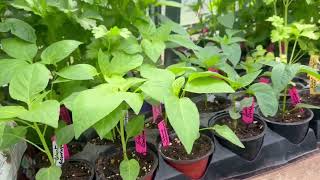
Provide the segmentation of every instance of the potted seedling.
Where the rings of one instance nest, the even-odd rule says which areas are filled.
[[[296,90],[295,84],[290,81],[299,73],[306,73],[315,77],[319,78],[317,70],[311,67],[302,65],[297,62],[302,58],[303,50],[298,50],[298,46],[303,46],[307,40],[315,40],[319,38],[319,34],[318,29],[315,24],[307,24],[300,22],[294,22],[290,24],[288,22],[288,11],[291,1],[287,0],[283,0],[285,17],[283,18],[275,15],[267,19],[267,21],[271,22],[274,28],[271,33],[271,38],[272,42],[278,42],[279,45],[282,41],[284,45],[283,52],[280,45],[280,55],[276,62],[266,63],[272,67],[271,78],[273,88],[278,96],[281,97],[281,105],[279,110],[275,116],[268,118],[260,114],[260,115],[267,123],[270,128],[279,134],[285,137],[293,143],[300,143],[304,138],[308,130],[310,120],[313,118],[313,112],[308,108],[315,108],[313,106],[302,104]],[[290,53],[288,46],[293,42],[293,46]],[[291,100],[291,104],[287,102],[289,93]]]
[[[158,126],[162,126],[161,135],[161,139],[162,143],[159,143],[158,150],[161,156],[166,162],[192,179],[200,179],[204,174],[209,160],[209,156],[214,152],[214,143],[208,136],[199,132],[203,130],[213,130],[233,143],[239,146],[243,146],[241,143],[231,130],[226,126],[221,126],[219,125],[207,128],[200,129],[200,122],[198,109],[191,99],[184,97],[185,92],[200,93],[232,93],[233,91],[231,87],[223,80],[210,77],[213,73],[208,71],[206,72],[187,72],[191,68],[186,67],[184,72],[178,76],[169,69],[160,69],[149,65],[145,65],[140,68],[140,75],[148,80],[140,87],[143,93],[155,100],[164,104],[166,116],[168,118],[161,121]],[[165,122],[169,122],[173,130],[173,134],[167,131]],[[161,73],[161,77],[157,75]]]
[[[62,61],[70,55],[73,51],[77,49],[81,42],[70,40],[59,41],[52,44],[41,52],[39,58],[35,55],[38,53],[38,48],[35,43],[36,39],[33,39],[32,42],[16,38],[1,39],[2,50],[7,54],[8,58],[0,60],[1,66],[0,65],[1,72],[6,72],[7,76],[1,76],[1,83],[9,83],[9,93],[12,99],[11,105],[0,107],[1,131],[1,149],[6,148],[20,141],[24,141],[34,146],[47,156],[49,163],[49,167],[43,167],[37,172],[36,179],[56,179],[65,178],[61,176],[65,170],[57,166],[60,159],[54,159],[54,155],[51,151],[46,138],[51,138],[55,134],[49,133],[49,129],[58,128],[58,124],[60,107],[60,103],[56,100],[52,98],[53,82],[61,78],[67,81],[91,79],[96,75],[96,71],[94,67],[86,64],[71,65],[60,69]],[[11,23],[23,23],[28,27],[24,30],[29,34],[28,38],[37,38],[31,34],[35,33],[31,26],[19,20],[11,19]],[[87,175],[88,179],[92,179],[94,175],[92,165],[86,164],[90,171]],[[30,132],[37,134],[38,140],[29,139],[27,135]],[[6,122],[12,122],[10,127]],[[36,143],[40,140],[40,144]]]

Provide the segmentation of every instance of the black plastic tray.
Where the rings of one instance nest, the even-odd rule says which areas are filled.
[[[287,140],[276,133],[268,129],[266,134],[262,148],[255,160],[251,161],[247,161],[223,147],[215,140],[216,149],[212,157],[206,173],[202,179],[203,180],[216,180],[232,178],[236,177],[250,174],[260,170],[277,166],[288,163],[288,162],[308,153],[312,152],[317,149],[317,142],[314,131],[310,128],[304,140],[299,144],[292,144]],[[189,178],[180,173],[170,166],[160,157],[159,160],[159,168],[156,175],[155,180],[189,180]]]

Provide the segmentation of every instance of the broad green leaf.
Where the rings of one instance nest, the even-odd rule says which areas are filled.
[[[74,80],[86,80],[93,79],[94,76],[97,75],[97,71],[96,71],[95,67],[92,66],[87,64],[76,64],[78,65],[73,65],[66,67],[62,69],[58,72],[56,74],[64,78]]]
[[[0,136],[0,137],[2,140],[0,146],[0,150],[4,150],[11,147],[13,145],[20,142],[24,140],[26,133],[27,135],[27,127],[21,126],[13,127],[7,126],[5,125],[2,136]]]
[[[165,102],[165,107],[168,118],[171,126],[172,126],[178,137],[181,141],[185,148],[187,153],[190,154],[195,140],[199,138],[199,128],[200,124],[199,113],[197,108],[195,104],[189,99],[184,97],[185,98],[178,99],[180,98],[173,96],[169,96],[171,97],[166,97]]]
[[[6,122],[1,121],[3,122],[1,122],[0,120],[0,145],[1,147],[4,140],[4,138],[3,137],[6,126]]]
[[[73,140],[74,136],[74,129],[72,124],[70,125],[68,125],[64,127],[60,128],[55,131],[56,138],[56,142],[58,146],[60,146],[66,144],[67,144]]]
[[[110,67],[110,55],[105,54],[100,48],[98,55],[98,63],[101,73],[105,76],[109,76],[111,72]]]
[[[120,105],[123,99],[119,94],[111,92],[103,87],[82,91],[74,100],[72,106],[72,114],[75,132],[75,137],[78,138],[81,134],[83,132],[111,113],[115,109]]]
[[[249,73],[243,76],[238,79],[238,83],[242,86],[238,88],[242,88],[245,87],[251,84],[259,75],[262,71],[263,70],[260,70],[252,73]]]
[[[314,77],[318,78],[319,79],[320,79],[320,75],[317,70],[318,69],[311,68],[313,67],[297,64],[295,65],[299,66],[298,71],[302,73],[306,73],[313,76]]]
[[[220,24],[226,27],[232,29],[233,27],[233,23],[234,25],[235,18],[233,13],[229,13],[218,17],[218,19],[217,19]]]
[[[140,72],[141,76],[147,79],[153,80],[168,81],[173,81],[175,78],[175,74],[172,73],[172,72],[165,69],[158,69],[158,68],[147,65],[143,65],[140,69]]]
[[[241,118],[241,117],[240,113],[234,110],[234,108],[229,108],[228,112],[229,112],[230,117],[234,120],[237,120]]]
[[[141,84],[147,80],[145,79],[133,77],[131,77],[129,78],[124,79],[126,80],[125,83],[124,82],[121,86],[121,90],[123,91],[127,91],[130,88],[138,85]]]
[[[309,104],[301,103],[298,103],[298,104],[294,106],[300,108],[317,109],[320,109],[320,106],[317,106]]]
[[[117,52],[113,54],[113,57],[110,64],[110,69],[112,73],[112,74],[123,75],[124,75],[129,71],[139,67],[143,62],[143,58],[142,56],[138,54],[134,55],[129,55],[121,52]]]
[[[160,40],[155,40],[151,41],[147,39],[143,39],[141,43],[143,50],[148,57],[155,63],[158,61],[162,53],[164,53],[165,47],[166,47],[164,42]]]
[[[61,168],[60,168],[56,166],[52,166],[48,168],[43,168],[38,171],[36,175],[36,180],[60,180],[60,177],[62,173]]]
[[[16,38],[8,38],[10,39],[5,39],[1,40],[2,47],[3,49],[10,57],[27,61],[32,62],[32,60],[35,56],[38,50],[36,44],[32,44]]]
[[[126,130],[127,140],[132,137],[134,137],[141,133],[144,128],[144,115],[140,115],[136,116],[130,120],[128,122],[125,128]]]
[[[225,81],[217,79],[210,77],[204,77],[202,78],[198,78],[191,81],[187,82],[185,87],[184,90],[189,92],[198,93],[234,93],[234,91]]]
[[[5,22],[10,28],[11,33],[23,40],[33,43],[36,43],[36,36],[35,31],[30,25],[25,22],[18,19],[10,18],[9,18],[5,20]]]
[[[249,97],[247,98],[243,98],[240,102],[240,109],[242,109],[246,107],[250,107],[251,106],[253,101],[253,97]]]
[[[10,31],[10,27],[7,23],[3,22],[0,22],[0,32],[6,32]]]
[[[291,64],[293,65],[288,64],[278,63],[277,65],[273,66],[271,77],[273,87],[276,91],[276,93],[280,93],[281,91],[285,89],[292,79],[293,79],[300,69],[298,64]]]
[[[124,40],[122,40],[118,48],[117,49],[121,50],[128,54],[134,54],[142,52],[142,49],[140,45],[135,37],[130,36],[130,37]]]
[[[214,77],[225,80],[225,81],[230,82],[232,81],[228,78],[218,73],[209,71],[205,71],[203,72],[195,72],[190,74],[188,78],[188,81],[192,81],[199,78],[210,77]]]
[[[221,47],[223,51],[223,52],[227,57],[230,62],[231,62],[234,67],[237,65],[240,60],[241,56],[241,49],[239,44],[234,44],[226,45],[222,44]]]
[[[32,122],[37,122],[43,124],[49,125],[50,126],[56,128],[58,127],[58,122],[59,118],[60,106],[59,102],[55,100],[49,100],[39,103],[32,104],[31,108],[27,111],[24,112],[18,116],[21,119],[26,120]]]
[[[1,60],[0,61],[0,86],[2,86],[10,82],[12,78],[16,73],[20,71],[20,67],[21,69],[28,65],[28,64],[26,61],[14,59],[3,59]]]
[[[126,111],[124,111],[122,106],[119,106],[108,115],[101,120],[96,123],[93,127],[94,127],[98,134],[101,139],[108,135],[108,133],[110,133],[113,128],[117,125],[120,120],[125,118]]]
[[[182,35],[187,36],[189,35],[185,28],[179,24],[173,21],[169,18],[163,15],[159,15],[159,18],[161,22],[169,25],[170,26],[171,26],[172,31],[178,34]]]
[[[188,72],[195,72],[198,70],[194,67],[190,67],[190,66],[188,67],[185,62],[181,62],[183,63],[179,63],[168,66],[167,69],[169,70],[177,76],[181,76]]]
[[[119,92],[118,94],[131,108],[136,114],[140,114],[139,113],[143,104],[143,96],[139,93],[123,92]]]
[[[180,77],[174,81],[172,85],[173,92],[178,98],[179,96],[180,92],[185,83],[185,79],[182,75],[182,77]]]
[[[131,160],[125,160],[121,161],[120,166],[120,175],[123,179],[124,180],[136,180],[138,176],[140,171],[140,167],[138,161],[134,159],[129,159]]]
[[[146,81],[143,85],[140,86],[141,91],[153,99],[158,101],[159,102],[164,102],[165,97],[172,95],[173,95],[172,86],[172,84],[174,80],[169,81],[153,80],[148,80],[150,81]]]
[[[17,72],[10,82],[9,91],[12,98],[25,102],[29,105],[36,95],[45,89],[48,83],[50,76],[50,72],[44,65],[37,63],[29,65],[25,66],[25,68],[20,70],[21,71]]]
[[[235,145],[236,145],[242,148],[246,148],[245,147],[233,131],[226,125],[219,125],[217,124],[213,126],[213,130],[219,135]]]
[[[168,41],[175,43],[181,46],[185,47],[189,49],[196,50],[200,49],[201,48],[193,43],[193,41],[188,37],[190,36],[177,35],[179,34],[175,34],[173,35],[169,35],[169,37]]]
[[[41,57],[42,63],[47,64],[55,64],[61,61],[69,56],[73,51],[77,49],[80,44],[82,44],[81,42],[72,40],[61,40],[63,41],[59,41],[52,44],[48,47],[42,52]]]
[[[166,0],[160,0],[154,5],[159,6],[169,6],[173,7],[182,8],[183,6],[182,4],[175,1],[170,0],[172,1]]]
[[[277,97],[274,91],[270,85],[262,83],[258,83],[251,85],[248,90],[256,97],[259,107],[264,116],[273,116],[277,113],[278,109],[278,102]]]
[[[0,106],[0,119],[7,119],[14,118],[18,117],[21,113],[25,112],[26,110],[24,107],[20,106]]]

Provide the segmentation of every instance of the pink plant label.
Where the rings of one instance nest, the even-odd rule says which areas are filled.
[[[70,156],[68,148],[66,144],[59,147],[56,142],[56,138],[54,135],[51,139],[52,143],[53,158],[56,165],[56,166],[61,167],[64,162],[70,158]]]
[[[158,118],[162,116],[162,109],[161,104],[157,106],[152,106],[153,120],[155,122],[156,122]]]
[[[242,110],[242,121],[247,124],[251,124],[253,122],[254,116],[254,112],[255,108],[254,110],[255,103],[253,98],[252,105],[249,107],[244,107]]]
[[[147,151],[146,136],[144,131],[143,129],[142,133],[135,137],[135,146],[136,152],[141,154],[146,155]]]
[[[261,83],[269,84],[270,82],[270,80],[269,79],[265,77],[261,77],[259,80],[260,84]]]
[[[297,87],[291,87],[293,88],[289,89],[289,94],[291,98],[291,102],[293,106],[294,106],[300,103],[301,101],[300,97],[296,88]]]
[[[170,145],[170,141],[166,125],[164,120],[162,120],[159,124],[158,122],[158,127],[162,143],[163,147],[166,147]]]
[[[67,124],[71,124],[72,123],[71,118],[69,111],[66,107],[62,106],[60,108],[60,119],[61,119],[67,123]]]

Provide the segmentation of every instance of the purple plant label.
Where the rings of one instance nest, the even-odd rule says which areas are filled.
[[[146,155],[147,151],[146,136],[144,131],[143,129],[142,133],[135,137],[135,146],[136,152],[141,154]]]
[[[61,119],[67,123],[67,124],[71,124],[72,123],[71,118],[69,111],[65,106],[61,106],[60,109],[60,119]]]
[[[253,122],[254,116],[254,112],[255,108],[254,110],[255,103],[253,98],[252,105],[249,107],[244,107],[242,110],[242,121],[246,124],[251,124]]]
[[[162,116],[162,108],[161,104],[157,106],[152,106],[153,120],[155,122],[156,122],[158,118]]]
[[[261,83],[269,84],[270,82],[270,80],[269,79],[265,77],[261,77],[259,80],[260,84]]]
[[[56,166],[61,167],[62,165],[65,161],[66,160],[70,158],[69,150],[68,149],[67,145],[63,145],[59,147],[56,142],[56,138],[54,135],[51,139],[52,143],[52,152],[54,161],[56,165]]]
[[[160,135],[163,147],[166,147],[170,145],[170,141],[166,125],[164,120],[163,120],[159,123],[158,124],[158,128]]]

